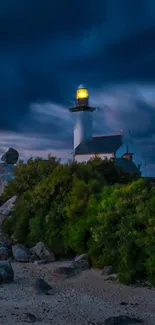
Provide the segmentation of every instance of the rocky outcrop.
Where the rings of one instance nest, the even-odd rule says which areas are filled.
[[[0,284],[6,283],[10,283],[11,282],[14,280],[14,273],[10,262],[6,261],[0,261]]]
[[[14,196],[11,198],[3,204],[0,208],[0,228],[1,226],[2,225],[4,221],[11,212],[13,209],[16,198],[16,196]]]
[[[12,148],[8,148],[10,149],[2,156],[1,160],[8,164],[12,164],[13,165],[17,163],[19,156],[19,155],[18,151]]]

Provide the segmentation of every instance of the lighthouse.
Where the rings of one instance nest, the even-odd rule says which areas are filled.
[[[81,143],[92,139],[93,129],[93,119],[92,114],[95,109],[94,107],[89,106],[89,97],[88,90],[84,86],[80,85],[77,90],[76,93],[76,103],[75,107],[70,108],[70,110],[74,115],[75,120],[74,121],[74,150],[75,150],[77,146]]]
[[[128,153],[128,147],[124,146],[122,134],[101,135],[93,136],[93,113],[95,110],[95,108],[89,105],[89,96],[87,88],[81,85],[76,91],[76,101],[75,106],[69,109],[72,113],[75,119],[74,124],[74,143],[73,160],[77,162],[87,162],[91,159],[97,156],[103,160],[105,159],[112,160],[118,167],[131,174],[136,174],[138,178],[141,174],[139,168],[135,164],[132,158],[132,153]]]

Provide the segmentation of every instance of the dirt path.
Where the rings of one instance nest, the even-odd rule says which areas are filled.
[[[59,280],[52,277],[52,270],[56,267],[65,263],[62,262],[45,265],[39,266],[32,263],[24,264],[14,263],[12,264],[15,274],[15,282],[10,284],[1,285],[0,290],[0,324],[11,325],[17,324],[22,325],[30,323],[35,323],[35,325],[45,324],[62,325],[92,325],[104,324],[104,320],[108,317],[122,314],[132,316],[143,319],[146,325],[155,325],[155,289],[129,287],[114,283],[105,281],[98,270],[91,270],[83,272],[80,276],[66,280]],[[30,289],[32,280],[41,277],[51,285],[53,289],[50,295],[33,295]]]

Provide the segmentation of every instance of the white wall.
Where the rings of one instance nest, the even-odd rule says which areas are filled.
[[[73,114],[75,115],[74,133],[74,149],[82,142],[92,138],[93,121],[92,116],[93,113],[90,111],[83,111],[79,112],[74,112]]]
[[[93,154],[85,154],[83,155],[75,155],[75,161],[80,162],[87,162],[90,158],[94,158],[96,156]],[[101,154],[96,155],[102,159],[106,159],[105,158],[109,159],[113,157],[113,154],[112,153],[106,154],[107,153],[103,154],[105,153]]]

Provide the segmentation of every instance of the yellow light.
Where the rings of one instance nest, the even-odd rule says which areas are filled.
[[[76,95],[76,99],[83,99],[88,98],[88,90],[85,88],[81,88],[77,90]]]

